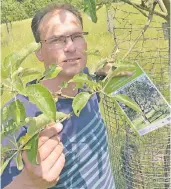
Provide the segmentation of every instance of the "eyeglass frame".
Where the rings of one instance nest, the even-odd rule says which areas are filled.
[[[44,42],[46,43],[47,41],[55,39],[61,37],[65,37],[64,44],[65,42],[64,46],[65,44],[66,46],[66,39],[70,37],[73,43],[73,35],[78,34],[82,34],[84,37],[84,35],[88,35],[90,33],[88,32],[77,32],[75,33],[74,33],[70,35],[63,35],[55,36],[55,37],[43,40],[38,41],[41,43]]]

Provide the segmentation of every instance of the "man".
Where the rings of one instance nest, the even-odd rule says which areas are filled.
[[[115,188],[109,160],[106,130],[99,111],[98,100],[95,94],[89,101],[78,117],[74,115],[69,119],[60,124],[51,123],[40,133],[38,145],[38,157],[39,165],[33,165],[28,160],[25,151],[23,154],[24,168],[22,172],[17,171],[14,162],[11,162],[2,176],[2,185],[6,189],[45,189],[49,188],[70,189],[113,189]],[[54,94],[58,92],[62,83],[68,81],[76,74],[81,72],[86,66],[87,59],[86,54],[87,44],[84,38],[87,33],[83,31],[82,19],[80,14],[70,5],[51,5],[36,14],[32,21],[32,29],[36,42],[41,42],[41,47],[36,53],[36,55],[40,61],[44,62],[45,69],[54,63],[62,67],[62,71],[56,78],[44,81],[40,81],[40,83],[49,89]],[[27,112],[27,116],[35,116],[41,113],[36,106],[28,101],[27,97],[19,96],[18,98],[24,103]],[[72,99],[59,98],[59,99],[56,105],[58,110],[67,113],[72,112]],[[70,83],[68,87],[62,90],[62,94],[73,97],[78,93],[74,83]],[[25,126],[22,131],[22,135],[27,132],[27,128]]]

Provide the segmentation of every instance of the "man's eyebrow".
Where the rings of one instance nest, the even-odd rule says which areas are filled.
[[[49,38],[47,39],[50,39],[57,38],[61,36],[65,36],[63,35],[53,35]]]
[[[62,36],[66,36],[76,34],[83,33],[78,31],[70,34],[65,34],[57,35],[55,34],[50,37],[51,38],[45,39],[47,40],[57,38]]]

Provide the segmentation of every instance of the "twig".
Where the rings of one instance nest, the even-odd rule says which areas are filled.
[[[164,13],[168,14],[168,12],[162,0],[157,0],[160,8]]]
[[[140,12],[142,12],[140,13],[146,17],[148,17],[148,15],[141,9],[143,8],[140,8],[137,4],[130,2],[128,3],[127,1],[127,3],[131,5]],[[125,0],[123,0],[123,1],[124,1]]]
[[[109,8],[106,4],[106,11],[107,19],[108,31],[111,32],[113,32],[111,30],[110,23],[109,12]]]
[[[129,0],[121,0],[124,2],[130,5],[135,6],[138,8],[143,9],[141,10],[149,11],[150,13],[150,9],[148,7],[144,7],[140,5],[137,3],[130,2]],[[166,20],[168,15],[167,14],[162,12],[154,11],[154,14],[163,18]]]
[[[113,29],[114,41],[116,46],[114,47],[116,47],[113,51],[115,52],[112,52],[111,56],[114,60],[116,56],[119,51],[119,46],[117,40],[117,38],[115,30],[115,26],[114,24]],[[114,17],[115,19],[115,15],[116,11],[114,11]]]
[[[122,60],[124,60],[130,53],[133,49],[134,47],[137,43],[141,37],[143,35],[144,35],[145,32],[150,25],[151,22],[154,14],[154,10],[157,3],[155,2],[154,1],[152,9],[149,13],[148,20],[140,34],[136,39],[134,43],[130,49],[128,51],[123,57]]]
[[[58,96],[66,98],[74,99],[74,97],[70,96],[68,96],[61,93],[63,92],[56,92],[51,95],[55,98],[56,97],[60,97]]]
[[[167,10],[168,15],[168,19],[170,19],[170,8],[171,0],[163,0],[163,3],[165,7]]]

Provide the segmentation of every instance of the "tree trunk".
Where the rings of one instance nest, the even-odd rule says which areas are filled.
[[[8,34],[9,34],[9,28],[7,20],[5,22]]]

